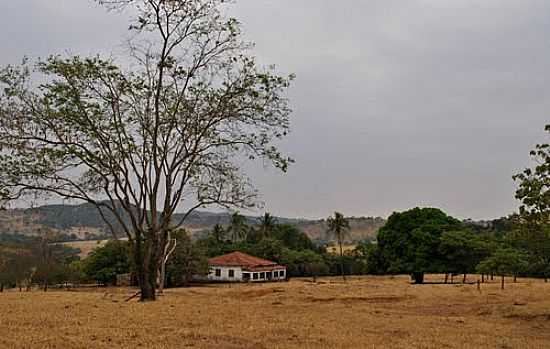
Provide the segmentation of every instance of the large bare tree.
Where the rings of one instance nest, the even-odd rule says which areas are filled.
[[[170,229],[182,224],[193,210],[211,205],[239,208],[251,207],[256,201],[256,192],[239,168],[244,159],[262,159],[285,172],[291,160],[278,150],[276,141],[288,134],[290,109],[284,94],[292,78],[275,75],[272,67],[260,68],[249,53],[250,44],[242,41],[239,22],[224,15],[225,0],[108,0],[98,2],[112,10],[126,10],[135,17],[130,26],[133,38],[129,42],[128,56],[114,59],[53,56],[35,63],[25,60],[20,66],[6,66],[0,72],[0,192],[6,201],[41,195],[86,202],[95,205],[113,231],[126,233],[132,247],[143,301],[154,300],[157,276],[164,258]],[[174,222],[174,212],[184,209],[186,213],[180,221]],[[107,217],[115,217],[114,223]]]

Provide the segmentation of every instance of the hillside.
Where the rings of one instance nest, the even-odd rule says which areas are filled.
[[[48,205],[35,208],[0,211],[0,233],[17,233],[27,235],[39,235],[46,231],[52,231],[70,236],[74,239],[96,239],[110,236],[108,225],[103,221],[97,209],[92,204],[83,204],[79,205]],[[187,218],[184,227],[194,233],[198,233],[210,229],[217,224],[226,225],[230,223],[231,213],[220,213],[201,211],[196,211]],[[379,218],[362,217],[358,218],[350,218],[351,231],[348,237],[349,241],[357,241],[374,238],[378,229],[385,223],[385,219]],[[316,241],[331,241],[330,237],[326,235],[327,228],[325,220],[312,220],[277,217],[278,223],[294,224],[304,231],[312,239]],[[102,211],[108,220],[115,225],[116,220],[112,212]],[[252,225],[258,222],[258,217],[247,216],[248,223]],[[182,218],[182,214],[176,214],[173,220],[178,221]]]

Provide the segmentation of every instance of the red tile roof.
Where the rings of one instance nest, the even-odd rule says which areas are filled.
[[[251,270],[256,271],[256,270],[283,269],[284,267],[279,265],[275,262],[255,257],[238,251],[227,254],[209,259],[209,265],[214,266],[237,267],[243,267],[243,269]]]

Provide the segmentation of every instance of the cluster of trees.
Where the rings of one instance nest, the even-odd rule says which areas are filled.
[[[423,283],[424,273],[464,274],[464,281],[468,273],[481,273],[484,280],[484,274],[501,275],[503,284],[505,275],[543,277],[546,281],[550,275],[550,144],[540,144],[530,153],[537,166],[525,170],[513,178],[520,183],[515,197],[522,202],[519,213],[491,222],[487,225],[465,224],[437,209],[431,208],[416,208],[405,212],[392,214],[383,228],[379,231],[376,244],[367,243],[360,245],[357,251],[367,260],[368,272],[381,274],[392,273],[409,273],[417,283]],[[550,124],[544,129],[550,133]]]
[[[337,256],[327,253],[325,246],[316,246],[306,234],[295,226],[290,224],[279,224],[275,218],[268,213],[252,224],[248,223],[245,218],[238,213],[233,213],[230,224],[226,227],[216,225],[206,237],[197,241],[196,244],[210,257],[216,256],[235,251],[241,251],[262,258],[268,259],[287,266],[288,276],[306,276],[333,275],[345,273],[351,274],[354,270],[358,273],[365,270],[364,265],[359,266],[355,263],[362,263],[353,255],[345,255]],[[344,232],[347,228],[343,226],[338,233],[343,240]],[[335,217],[343,220],[343,215]]]
[[[423,283],[425,273],[440,273],[450,275],[464,274],[462,281],[466,281],[466,275],[470,273],[478,273],[490,275],[522,275],[537,276],[546,278],[550,277],[550,265],[547,253],[550,246],[550,235],[540,229],[527,233],[524,225],[512,226],[510,232],[497,234],[490,230],[481,233],[472,231],[467,225],[436,208],[416,208],[405,212],[395,213],[390,216],[386,225],[379,231],[376,244],[362,244],[359,251],[367,259],[368,273],[385,274],[410,274],[416,283]]]
[[[52,243],[48,236],[37,238],[32,238],[16,235],[2,234],[0,237],[0,291],[3,291],[5,287],[18,287],[21,291],[24,287],[28,291],[33,284],[40,285],[46,291],[51,284],[72,283],[77,282],[82,279],[82,270],[78,255],[80,250],[71,248],[60,244]]]

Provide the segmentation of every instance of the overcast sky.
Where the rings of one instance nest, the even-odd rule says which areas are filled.
[[[544,124],[550,121],[550,1],[544,0],[422,0],[241,0],[231,9],[244,25],[246,37],[257,43],[254,52],[264,64],[275,63],[281,72],[296,73],[297,79],[289,93],[293,110],[293,133],[282,145],[297,162],[285,176],[261,165],[250,168],[250,174],[260,190],[267,209],[278,215],[298,217],[325,217],[337,210],[349,215],[386,216],[393,212],[417,206],[437,206],[460,218],[492,218],[509,214],[517,209],[511,176],[529,164],[528,152],[538,142],[545,141]],[[90,0],[20,0],[0,2],[0,64],[17,63],[24,55],[35,57],[56,53],[117,54],[125,36],[128,23],[124,15],[108,13]]]

